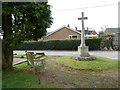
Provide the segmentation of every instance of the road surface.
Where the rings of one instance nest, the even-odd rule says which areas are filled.
[[[118,55],[120,52],[116,51],[89,51],[89,53],[90,55],[104,57],[113,59],[120,60],[120,57],[117,57],[120,55]],[[40,50],[28,50],[28,52],[32,52],[37,53],[44,52],[46,56],[47,55],[53,55],[66,56],[72,56],[73,54],[77,54],[77,51],[54,51],[42,50],[44,51]],[[23,50],[15,50],[14,53],[15,55],[15,53],[18,54],[25,54],[25,51]]]

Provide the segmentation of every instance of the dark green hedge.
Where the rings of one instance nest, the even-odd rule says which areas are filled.
[[[33,41],[29,42],[31,41],[27,42],[24,42],[20,47],[15,49],[16,50],[77,50],[77,48],[80,44],[80,40],[45,40],[43,41]],[[87,46],[89,46],[89,50],[99,50],[100,48],[101,38],[96,38],[98,39],[86,39],[86,41],[85,41]]]

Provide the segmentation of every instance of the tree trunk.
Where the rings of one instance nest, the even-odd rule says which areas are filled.
[[[0,72],[2,69],[2,41],[0,37],[0,47],[1,45],[0,50]]]
[[[12,65],[13,63],[13,51],[12,47],[11,47],[8,45],[6,45],[2,44],[2,66],[3,70],[10,70],[14,67]]]
[[[2,28],[4,32],[2,43],[2,69],[5,70],[10,70],[14,67],[12,65],[13,63],[13,49],[11,45],[12,42],[11,39],[9,39],[12,35],[12,18],[11,14],[7,15],[4,15],[3,13],[2,18]]]

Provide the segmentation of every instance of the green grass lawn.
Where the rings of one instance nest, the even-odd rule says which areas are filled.
[[[15,58],[26,58],[26,54],[17,54],[12,56]],[[40,55],[36,55],[35,57],[39,56]]]
[[[120,61],[106,58],[100,57],[96,57],[96,59],[94,60],[82,61],[76,60],[69,56],[63,56],[65,57],[61,57],[55,61],[59,64],[62,64],[69,67],[77,69],[86,70],[90,70],[101,71],[105,71],[113,69],[117,69],[120,68],[120,66],[118,66],[118,62],[120,62]]]
[[[27,70],[28,67],[29,67],[26,62],[23,63],[18,65],[14,65],[15,69],[12,71],[3,71],[3,75],[2,79],[3,77],[2,81],[3,79],[2,83],[2,87],[5,88],[58,88],[58,87],[50,83],[42,81],[40,85],[38,84],[38,80],[36,75],[34,75],[32,71]]]
[[[91,70],[106,71],[112,69],[116,69],[120,68],[120,66],[118,66],[118,63],[120,63],[120,61],[107,58],[101,57],[96,57],[96,59],[95,60],[81,61],[76,60],[69,56],[63,56],[65,57],[61,57],[56,60],[57,63],[62,64],[69,67],[77,69],[86,70]],[[24,54],[16,54],[18,55],[14,55],[14,57],[22,57],[26,58],[26,55]],[[26,65],[22,64],[23,67],[26,67]],[[20,68],[20,65],[19,66]]]
[[[22,63],[17,65],[14,65],[14,68],[16,68],[12,71],[3,71],[2,78],[3,82],[2,80],[2,88],[59,88],[59,85],[58,87],[56,83],[55,85],[47,81],[42,81],[40,85],[38,84],[38,80],[36,75],[34,75],[33,70],[29,67],[31,66],[27,65],[27,62]],[[77,69],[84,70],[102,71],[104,72],[105,71],[112,70],[120,68],[120,66],[118,66],[118,62],[120,62],[120,61],[106,58],[100,57],[96,57],[96,59],[95,60],[85,61],[80,61],[76,60],[69,56],[62,56],[64,57],[60,56],[62,57],[55,58],[55,60],[53,60],[54,64],[55,64],[56,61],[58,63],[56,66],[58,66],[58,65],[59,64],[63,64],[59,66],[65,65],[63,66],[66,66]],[[52,66],[50,67],[56,68],[54,67],[52,67],[55,66],[53,64],[49,64],[52,65],[53,65],[53,66]],[[60,81],[62,79],[64,79],[60,77]],[[60,69],[60,68],[61,67],[57,68]],[[19,56],[21,57],[20,54]],[[70,81],[65,81],[68,82]],[[48,68],[49,66],[48,64]],[[67,76],[66,74],[65,76]],[[54,72],[54,69],[53,70]]]

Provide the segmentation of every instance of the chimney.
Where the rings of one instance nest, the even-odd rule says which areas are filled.
[[[89,29],[87,26],[87,31]]]
[[[89,28],[87,27],[86,33],[88,36],[89,32]]]
[[[75,30],[77,30],[77,26],[76,25]]]
[[[70,25],[68,23],[67,27],[70,28]]]

